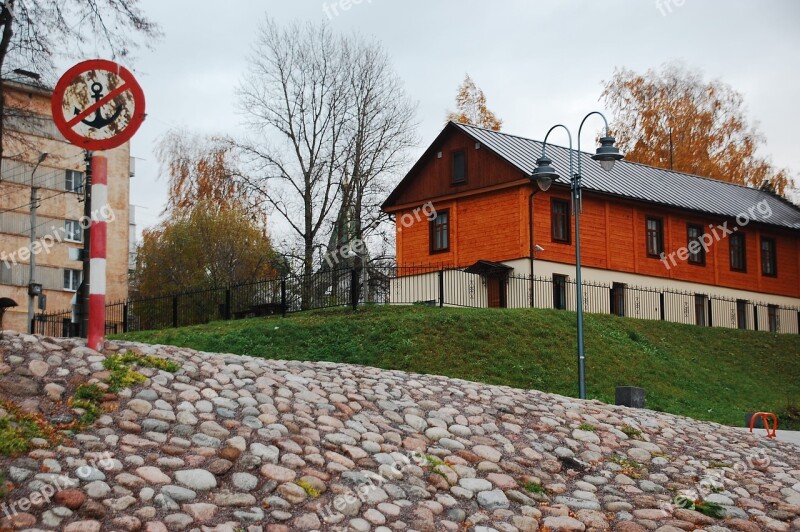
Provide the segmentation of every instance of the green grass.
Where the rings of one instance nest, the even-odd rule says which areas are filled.
[[[539,483],[530,482],[530,481],[528,482],[523,482],[522,485],[524,489],[528,492],[537,494],[544,495],[546,492],[545,488]]]
[[[421,306],[383,307],[348,310],[312,311],[281,318],[217,322],[202,326],[127,334],[118,339],[174,345],[212,352],[231,353],[276,359],[341,362],[438,375],[575,396],[577,392],[575,313],[543,309],[444,309]],[[710,328],[587,314],[585,328],[588,397],[612,404],[617,385],[641,386],[647,390],[647,408],[740,426],[747,411],[782,411],[800,395],[800,336]]]
[[[719,504],[698,499],[694,501],[687,497],[683,496],[677,496],[674,501],[678,507],[697,511],[715,519],[722,519],[726,514],[725,509],[721,506]]]
[[[641,439],[642,434],[640,430],[630,426],[626,425],[619,429],[631,439]]]
[[[422,463],[422,467],[429,467],[433,469],[441,465],[445,465],[444,461],[433,455],[427,454],[418,455],[420,456]]]
[[[77,387],[73,396],[77,400],[84,400],[94,402],[100,402],[103,396],[103,392],[97,384],[82,384]]]
[[[294,482],[303,489],[310,498],[316,498],[320,496],[321,492],[307,481],[301,479]]]
[[[622,455],[618,454],[614,454],[609,457],[609,461],[618,465],[624,468],[629,468],[634,470],[638,470],[642,468],[642,464],[634,460],[629,459]]]
[[[110,372],[107,382],[110,391],[115,393],[134,385],[139,384],[145,381],[146,377],[134,370],[134,366],[153,368],[162,370],[173,373],[179,370],[180,366],[175,362],[153,356],[141,356],[131,352],[108,356],[103,362],[103,366]]]
[[[29,451],[32,445],[31,439],[38,438],[47,440],[49,444],[54,446],[62,443],[63,437],[40,415],[23,412],[16,404],[2,399],[0,407],[5,413],[0,419],[0,456],[16,456],[21,455]]]

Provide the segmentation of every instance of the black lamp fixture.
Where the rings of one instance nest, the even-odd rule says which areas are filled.
[[[540,189],[544,192],[548,191],[551,187],[554,181],[560,177],[552,165],[552,160],[545,156],[538,158],[536,162],[537,167],[534,170],[531,177],[536,182]]]
[[[616,138],[609,136],[600,138],[600,145],[597,149],[595,154],[591,158],[599,163],[602,169],[607,172],[611,172],[617,161],[622,160],[624,156],[616,145]],[[554,181],[558,180],[560,176],[552,165],[552,160],[545,155],[536,160],[536,166],[531,175],[531,179],[535,181],[541,190],[545,192],[550,189]]]
[[[596,155],[592,156],[592,159],[599,162],[602,169],[607,172],[611,172],[615,166],[615,162],[624,158],[619,149],[615,146],[616,138],[609,136],[600,138],[600,145],[596,151]]]

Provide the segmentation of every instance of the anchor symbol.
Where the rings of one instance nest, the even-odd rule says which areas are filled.
[[[119,117],[123,110],[123,106],[117,106],[115,112],[109,117],[103,117],[100,108],[96,109],[94,119],[90,121],[85,119],[81,121],[87,125],[96,129],[100,129],[104,128],[115,121]],[[99,102],[102,97],[103,85],[98,82],[94,82],[91,87],[91,89],[95,102]],[[75,107],[74,114],[77,116],[81,111]]]

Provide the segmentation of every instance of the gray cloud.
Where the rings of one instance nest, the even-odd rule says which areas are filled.
[[[800,92],[800,34],[796,29],[800,20],[800,5],[796,1],[690,0],[671,0],[672,11],[663,16],[655,0],[553,1],[495,0],[365,0],[332,18],[331,25],[342,31],[356,31],[379,38],[390,53],[410,95],[420,103],[422,149],[439,131],[464,73],[468,71],[488,96],[490,106],[505,122],[504,131],[539,138],[557,121],[576,127],[583,114],[600,107],[601,81],[610,77],[617,66],[643,71],[676,58],[730,84],[745,95],[752,119],[758,120],[768,140],[768,149],[776,164],[800,170],[791,128],[800,120],[800,107],[793,101]],[[156,180],[157,168],[152,152],[154,139],[172,125],[182,125],[199,131],[236,133],[243,119],[236,112],[235,89],[257,27],[266,13],[279,21],[327,19],[321,0],[276,1],[235,0],[225,3],[179,0],[144,0],[143,8],[163,26],[167,37],[152,50],[141,53],[134,67],[147,94],[148,119],[133,142],[132,154],[140,158],[137,177],[132,180],[132,202],[147,208],[138,212],[140,224],[154,224],[166,198],[166,184]]]

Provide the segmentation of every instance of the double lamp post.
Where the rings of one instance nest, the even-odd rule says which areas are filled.
[[[582,168],[581,137],[582,129],[587,119],[593,115],[599,115],[605,123],[605,136],[600,139],[600,145],[591,159],[598,161],[603,170],[610,172],[614,167],[616,162],[624,157],[616,146],[614,137],[610,136],[607,118],[602,113],[595,111],[586,115],[580,123],[577,140],[578,140],[577,155],[573,149],[572,135],[569,129],[562,124],[555,125],[547,132],[542,147],[542,153],[531,176],[541,190],[545,192],[550,189],[551,185],[560,177],[546,153],[547,143],[550,133],[559,128],[563,128],[567,133],[569,141],[569,172],[571,189],[572,207],[575,223],[576,285],[577,334],[579,393],[580,399],[586,399],[584,333],[581,263],[580,226],[580,215],[582,208]],[[577,173],[573,169],[575,156],[577,160]]]

